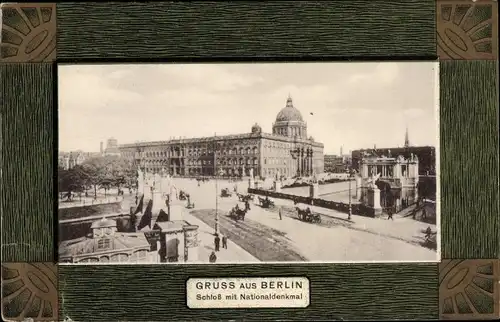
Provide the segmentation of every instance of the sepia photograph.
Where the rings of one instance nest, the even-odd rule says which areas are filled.
[[[440,260],[439,101],[439,63],[435,61],[409,62],[342,62],[316,63],[58,64],[58,251],[60,264],[194,264],[436,262]]]

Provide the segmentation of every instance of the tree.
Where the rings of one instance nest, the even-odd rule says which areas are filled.
[[[94,196],[97,197],[97,187],[104,188],[106,194],[111,187],[115,187],[119,188],[123,186],[131,186],[135,181],[136,172],[132,163],[125,159],[118,156],[106,156],[102,157],[95,157],[87,160],[81,165],[88,177],[88,181],[94,188]]]
[[[75,166],[75,167],[67,170],[63,169],[59,169],[58,174],[58,188],[60,192],[67,192],[69,196],[73,192],[81,192],[86,189],[88,180],[88,176],[82,168],[81,166]]]

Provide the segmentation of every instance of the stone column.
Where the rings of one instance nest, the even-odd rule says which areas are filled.
[[[301,154],[300,149],[298,149],[297,154],[297,173],[300,177],[301,173]]]
[[[302,174],[303,176],[307,176],[307,149],[304,149],[302,153]]]
[[[382,209],[380,203],[380,191],[377,187],[373,187],[371,188],[370,189],[370,198],[371,196],[370,205],[371,205],[374,212],[374,216],[377,217],[379,217],[382,213]]]
[[[305,170],[307,176],[310,176],[310,153],[309,149],[306,149],[305,158],[306,169]]]
[[[396,212],[399,212],[401,209],[401,200],[402,199],[398,198],[395,200],[395,204]]]
[[[362,176],[363,178],[367,178],[369,176],[368,171],[368,165],[364,163],[361,164],[362,168]]]
[[[275,180],[274,183],[274,188],[275,192],[281,192],[281,182],[277,180]]]
[[[355,198],[358,200],[362,199],[361,198],[361,190],[362,180],[360,176],[356,175],[355,177],[356,187]]]
[[[314,183],[310,185],[310,190],[309,197],[314,199],[318,198],[319,192],[319,185],[318,183]]]
[[[252,178],[249,178],[248,183],[249,181],[249,188],[251,189],[255,189],[255,183],[254,178],[250,177]]]

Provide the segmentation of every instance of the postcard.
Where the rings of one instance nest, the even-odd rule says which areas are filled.
[[[58,158],[59,210],[59,262],[63,264],[194,264],[436,262],[440,260],[439,128],[439,64],[435,62],[337,62],[333,63],[117,64],[58,64],[59,151]]]

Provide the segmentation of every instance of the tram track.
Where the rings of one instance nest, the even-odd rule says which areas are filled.
[[[298,252],[292,242],[287,239],[283,233],[247,218],[243,221],[235,221],[224,214],[219,214],[219,229],[222,234],[225,235],[239,246],[261,261],[266,262],[293,261],[307,261],[307,259]],[[215,224],[215,210],[211,209],[193,210],[189,213],[213,228]]]

